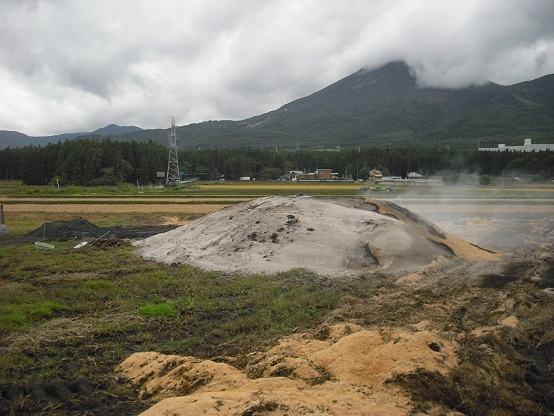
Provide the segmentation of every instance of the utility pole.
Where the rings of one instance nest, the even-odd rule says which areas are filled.
[[[0,234],[8,234],[8,230],[5,224],[4,217],[4,212],[3,205],[0,205]]]
[[[169,133],[169,152],[167,172],[166,181],[166,186],[176,185],[178,188],[180,185],[180,173],[178,161],[177,146],[177,140],[175,123],[175,119],[176,118],[172,117],[172,122],[171,127]]]

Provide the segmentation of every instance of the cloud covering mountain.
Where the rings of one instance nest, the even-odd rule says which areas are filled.
[[[149,1],[98,0],[93,2],[32,0],[4,0],[0,5],[0,130],[15,130],[37,136],[72,131],[86,131],[114,122],[123,125],[139,125],[145,128],[167,127],[173,114],[181,125],[213,119],[243,119],[268,111],[318,90],[362,67],[373,69],[393,60],[403,60],[412,68],[420,85],[451,88],[484,83],[489,80],[506,86],[554,72],[554,7],[550,0],[421,1],[401,0],[394,1],[282,0],[179,1],[175,0]]]

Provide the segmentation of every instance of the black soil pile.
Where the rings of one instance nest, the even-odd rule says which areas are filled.
[[[75,219],[67,221],[57,221],[46,223],[25,236],[38,239],[63,241],[67,240],[103,238],[116,238],[125,239],[144,238],[174,229],[178,226],[173,225],[161,226],[142,226],[124,227],[120,226],[104,227],[100,227],[93,224],[83,218],[80,217]]]

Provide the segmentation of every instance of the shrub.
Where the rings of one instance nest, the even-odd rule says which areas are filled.
[[[487,175],[481,175],[479,178],[479,184],[484,186],[489,185],[492,183],[492,179],[491,176]]]

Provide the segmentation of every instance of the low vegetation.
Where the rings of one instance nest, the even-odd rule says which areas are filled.
[[[55,242],[55,250],[39,251],[21,236],[43,224],[45,205],[49,221],[74,219],[77,213],[53,214],[47,201],[69,196],[83,201],[125,194],[129,202],[146,196],[171,205],[169,198],[225,198],[231,201],[265,195],[303,193],[316,195],[351,196],[358,194],[357,184],[300,184],[268,182],[200,182],[178,189],[139,189],[133,186],[99,188],[67,187],[60,192],[49,186],[28,188],[12,181],[0,183],[0,193],[13,199],[26,200],[28,206],[40,204],[40,212],[13,212],[7,204],[9,236],[0,236],[0,414],[137,414],[151,405],[137,400],[137,395],[118,378],[115,367],[134,352],[149,351],[192,356],[227,362],[241,368],[246,354],[264,347],[282,336],[316,327],[325,319],[381,327],[406,327],[430,319],[442,325],[438,328],[461,337],[460,368],[446,376],[425,372],[400,375],[390,382],[403,387],[424,412],[436,403],[470,414],[516,414],[544,414],[552,403],[551,384],[543,351],[551,351],[554,340],[552,300],[527,281],[532,265],[512,264],[509,272],[484,276],[469,303],[466,288],[457,291],[446,285],[434,291],[424,289],[400,296],[388,284],[381,287],[363,279],[346,282],[332,282],[300,269],[272,276],[206,272],[184,265],[163,265],[139,259],[129,246],[73,248],[76,242]],[[501,188],[501,183],[478,187],[456,187],[449,198],[455,203],[527,199],[543,206],[551,204],[552,186],[524,184]],[[471,330],[498,320],[499,289],[514,301],[521,324],[485,338],[472,337]],[[98,225],[162,224],[167,213],[122,213],[94,213],[88,218]],[[417,198],[433,201],[449,188],[428,188]],[[541,274],[542,280],[552,286],[554,266]],[[401,187],[386,198],[408,196]],[[391,294],[390,303],[378,298],[389,289]],[[180,221],[198,217],[180,214]]]
[[[249,277],[202,272],[189,266],[167,266],[151,263],[136,257],[128,246],[101,249],[93,247],[74,249],[74,242],[56,243],[55,250],[41,251],[28,244],[0,248],[0,332],[2,339],[0,346],[0,412],[31,413],[41,410],[53,414],[85,410],[90,414],[108,409],[129,414],[144,406],[135,402],[135,396],[114,379],[114,370],[118,364],[133,352],[152,350],[170,354],[194,355],[199,357],[240,356],[280,336],[318,324],[338,305],[342,297],[369,293],[370,289],[363,280],[331,286],[329,282],[300,269],[276,276],[255,275]],[[69,388],[76,384],[75,392],[67,402],[60,403],[60,388],[53,388],[52,383],[57,380]],[[32,400],[36,388],[53,392],[42,400]],[[96,392],[88,394],[78,394],[89,385]],[[106,403],[94,411],[93,404],[101,401]]]

